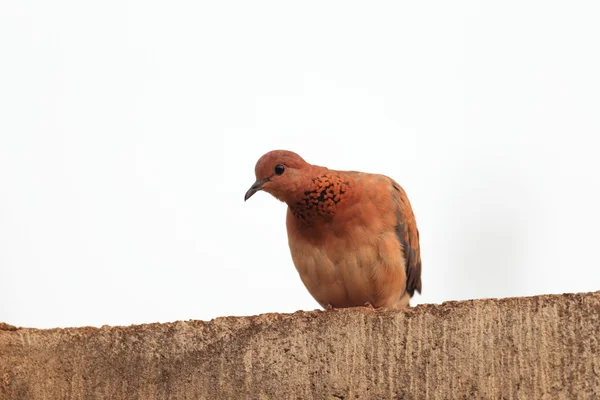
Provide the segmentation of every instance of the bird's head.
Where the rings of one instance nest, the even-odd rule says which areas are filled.
[[[249,199],[252,195],[261,190],[265,191],[281,201],[287,202],[292,201],[297,191],[302,190],[304,179],[306,176],[305,171],[309,169],[311,165],[305,161],[297,154],[293,152],[284,150],[274,150],[263,155],[257,162],[255,168],[256,181],[245,194],[245,201]]]

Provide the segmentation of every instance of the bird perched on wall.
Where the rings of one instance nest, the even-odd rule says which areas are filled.
[[[419,235],[411,205],[403,188],[388,176],[352,171],[338,171],[308,163],[296,153],[283,150],[276,150],[264,154],[257,162],[255,168],[256,181],[245,195],[245,201],[259,191],[265,191],[288,205],[286,221],[289,245],[293,261],[303,283],[315,300],[325,309],[361,306],[396,309],[409,306],[409,301],[415,291],[421,292],[421,265]]]

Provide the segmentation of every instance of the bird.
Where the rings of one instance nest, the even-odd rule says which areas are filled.
[[[261,190],[287,204],[286,223],[289,247],[294,265],[305,287],[320,306],[328,310],[355,307],[367,307],[375,309],[400,309],[408,307],[415,291],[421,294],[421,263],[419,235],[413,210],[405,191],[396,181],[385,175],[354,171],[341,171],[308,163],[299,155],[289,150],[272,150],[261,156],[254,167],[256,180],[245,194],[244,202]]]

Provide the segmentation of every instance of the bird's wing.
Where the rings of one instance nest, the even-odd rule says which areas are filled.
[[[396,233],[401,244],[405,261],[406,279],[406,290],[412,298],[415,290],[421,293],[421,263],[419,239],[419,235],[414,214],[411,205],[405,192],[399,184],[390,178],[392,182],[393,189],[392,193],[396,207]]]

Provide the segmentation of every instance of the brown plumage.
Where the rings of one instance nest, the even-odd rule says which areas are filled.
[[[419,235],[411,205],[405,192],[399,184],[387,176],[351,171],[338,171],[307,163],[297,154],[281,149],[264,154],[258,161],[255,168],[256,181],[246,194],[245,201],[260,189],[287,203],[287,228],[289,245],[293,261],[302,281],[315,300],[324,308],[339,308],[369,305],[374,307],[397,308],[406,307],[415,290],[421,293],[421,267]]]

